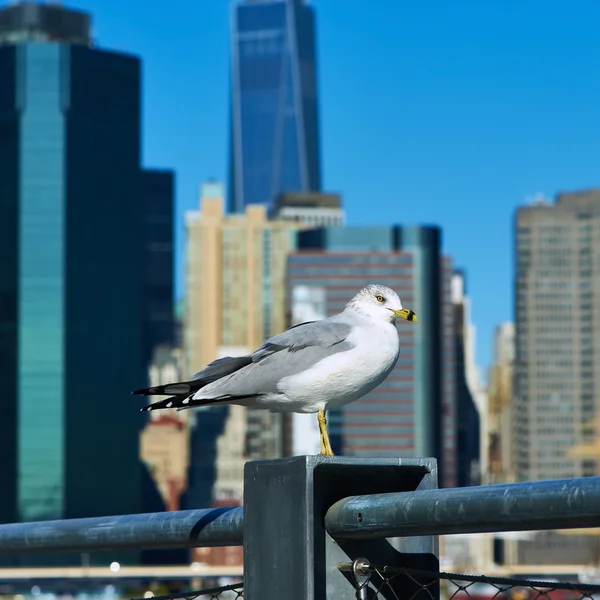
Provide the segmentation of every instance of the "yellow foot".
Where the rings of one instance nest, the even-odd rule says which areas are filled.
[[[319,455],[324,456],[335,456],[331,447],[327,429],[326,425],[327,423],[326,418],[325,411],[321,410],[318,413],[318,420],[320,432],[321,450]]]

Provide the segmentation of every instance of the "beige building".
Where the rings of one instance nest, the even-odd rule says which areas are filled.
[[[588,442],[594,433],[588,426],[600,409],[600,322],[598,282],[600,278],[600,189],[579,192],[559,194],[555,202],[539,200],[518,209],[515,222],[516,258],[516,305],[515,336],[516,344],[513,416],[513,455],[516,480],[558,479],[598,474],[598,459],[572,450]],[[519,559],[521,563],[557,563],[569,556],[571,562],[583,564],[596,559],[595,540],[581,536],[560,536],[548,533],[537,534],[533,542],[520,544]]]
[[[181,494],[187,490],[190,440],[188,421],[188,411],[166,413],[162,411],[146,413],[150,417],[140,436],[140,459],[145,463],[164,502],[167,510],[176,510],[180,508]],[[149,370],[149,382],[151,386],[164,384],[180,380],[182,373],[181,365],[182,353],[181,349],[159,346],[155,350]]]
[[[494,335],[493,356],[488,378],[488,434],[486,440],[488,461],[487,478],[486,483],[506,483],[515,481],[515,477],[513,461],[512,420],[514,361],[515,330],[513,322],[504,322],[497,327]]]
[[[189,461],[189,431],[187,423],[171,414],[161,414],[156,418],[149,421],[142,431],[140,440],[141,446],[140,451],[142,460],[146,465],[165,504],[166,510],[177,510],[181,508],[180,501],[182,493],[187,489],[187,481]]]
[[[186,215],[187,239],[187,296],[185,314],[185,341],[188,372],[196,372],[218,357],[250,352],[262,344],[265,339],[286,329],[288,322],[286,311],[286,269],[288,252],[294,248],[297,222],[269,220],[264,205],[247,206],[245,214],[225,215],[223,189],[219,183],[207,183],[202,186],[199,210]],[[282,456],[282,416],[263,411],[233,410],[229,411],[228,420],[218,441],[216,499],[230,499],[238,490],[243,464],[248,459]]]

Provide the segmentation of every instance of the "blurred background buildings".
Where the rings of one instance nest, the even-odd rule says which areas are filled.
[[[363,285],[378,282],[394,288],[419,318],[418,325],[398,324],[403,353],[390,377],[366,398],[331,412],[328,419],[335,451],[346,456],[436,456],[440,467],[440,486],[455,486],[598,475],[598,338],[600,330],[597,283],[600,277],[600,190],[558,194],[555,202],[542,198],[518,208],[515,215],[514,322],[499,323],[494,337],[492,363],[484,380],[475,361],[476,328],[472,322],[468,272],[444,245],[442,226],[402,222],[347,226],[342,193],[322,190],[315,8],[302,0],[239,0],[231,9],[231,68],[228,183],[207,179],[200,186],[198,209],[185,213],[185,294],[174,302],[175,231],[181,220],[175,209],[176,175],[170,170],[148,168],[141,163],[141,58],[96,46],[91,34],[92,15],[55,4],[20,2],[0,8],[0,381],[0,523],[238,504],[243,501],[243,466],[248,460],[318,452],[318,433],[314,416],[280,415],[234,407],[142,414],[128,393],[135,388],[185,379],[218,357],[247,354],[268,338],[297,323],[336,314]],[[597,532],[588,535],[568,536],[560,532],[517,537],[477,536],[465,540],[447,539],[447,560],[531,565],[597,561]],[[179,553],[124,553],[121,562],[242,564],[239,547]],[[69,556],[56,560],[81,565],[82,556]],[[97,555],[90,561],[106,564],[110,557]]]

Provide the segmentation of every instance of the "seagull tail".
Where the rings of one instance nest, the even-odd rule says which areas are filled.
[[[163,400],[152,403],[141,408],[141,412],[153,411],[158,409],[162,409],[175,408],[184,406],[183,402],[188,396],[172,396],[174,397],[167,398]]]
[[[194,380],[181,382],[155,386],[143,389],[139,389],[132,392],[132,395],[143,395],[147,396],[152,395],[172,395],[186,397],[190,394],[193,393],[205,385],[205,382]]]
[[[224,396],[212,399],[195,399],[191,396],[180,395],[167,398],[142,407],[140,412],[152,411],[162,409],[170,409],[174,408],[180,410],[197,407],[231,403],[258,397],[261,394],[253,394],[242,396]]]

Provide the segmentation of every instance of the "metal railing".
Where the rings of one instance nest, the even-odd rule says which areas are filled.
[[[318,600],[344,600],[359,597],[360,581],[347,568],[360,559],[366,564],[385,565],[394,575],[378,598],[417,598],[421,589],[427,589],[427,598],[439,598],[439,581],[424,586],[417,573],[439,574],[438,536],[444,534],[600,527],[600,477],[437,490],[437,466],[433,459],[353,459],[342,457],[296,457],[289,459],[246,463],[244,507],[224,508],[0,525],[0,555],[71,551],[91,552],[99,550],[132,548],[147,549],[244,545],[244,597],[248,600]]]

